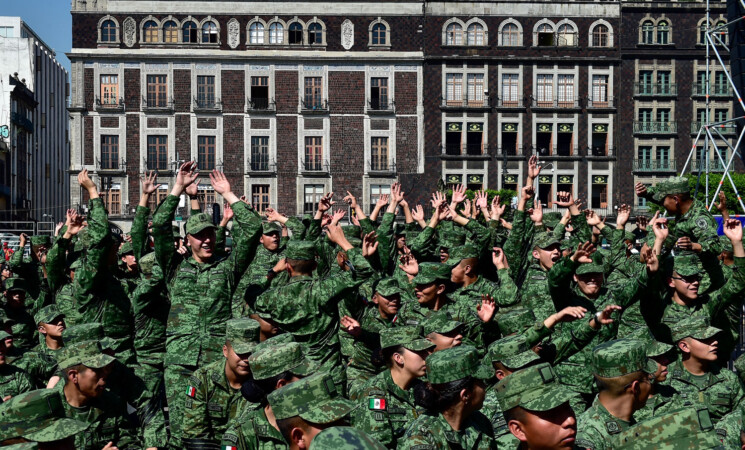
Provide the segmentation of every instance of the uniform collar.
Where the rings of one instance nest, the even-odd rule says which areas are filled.
[[[700,390],[704,390],[717,383],[722,379],[718,369],[715,367],[711,367],[709,372],[705,373],[706,379],[706,385],[700,389],[693,379],[697,377],[690,373],[680,361],[676,361],[670,365],[668,370],[671,377],[675,379],[698,388]]]
[[[398,399],[407,403],[413,405],[413,393],[411,389],[407,391],[402,389],[397,385],[395,383],[392,378],[391,371],[386,369],[383,373],[383,376],[387,391],[392,395]]]
[[[599,421],[603,422],[603,425],[609,434],[616,434],[630,427],[635,423],[620,419],[612,415],[602,404],[599,400],[599,396],[597,394],[591,408],[596,410]]]

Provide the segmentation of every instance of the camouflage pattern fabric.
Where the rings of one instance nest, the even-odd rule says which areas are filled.
[[[382,444],[366,433],[364,431],[350,427],[332,427],[324,430],[313,438],[310,447],[311,450],[382,450],[386,448]]]
[[[17,437],[22,437],[29,440],[39,442],[51,442],[61,440],[75,435],[82,432],[87,428],[89,424],[76,420],[67,418],[59,393],[50,389],[40,389],[17,395],[0,405],[0,441]]]
[[[713,424],[705,410],[683,409],[647,420],[619,433],[615,434],[609,443],[609,448],[616,450],[671,450],[716,449],[733,448],[723,446],[713,429]]]

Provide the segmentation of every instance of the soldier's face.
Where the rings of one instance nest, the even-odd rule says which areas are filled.
[[[239,377],[248,377],[250,374],[250,370],[248,360],[250,353],[238,354],[234,351],[231,345],[227,344],[223,346],[223,353],[226,358],[229,369]]]
[[[672,362],[670,357],[664,355],[650,358],[655,361],[657,365],[657,369],[653,376],[655,383],[660,383],[666,380],[668,373],[667,366]]]
[[[79,372],[73,372],[73,381],[77,386],[79,391],[87,398],[97,398],[104,392],[107,378],[111,372],[111,364],[101,369],[86,368]]]
[[[416,378],[424,376],[426,373],[426,358],[429,354],[429,350],[417,351],[412,351],[405,348],[400,354],[400,361],[403,365],[404,371],[408,372],[411,376]]]
[[[434,352],[454,347],[461,345],[462,341],[462,337],[461,330],[458,328],[448,333],[443,334],[437,333],[431,333],[427,335],[427,339],[431,341],[435,345]]]
[[[669,280],[669,285],[674,288],[675,293],[681,298],[685,300],[694,300],[698,298],[698,292],[700,285],[700,276],[696,275],[683,277],[674,271],[672,276]]]
[[[560,247],[557,243],[544,249],[536,248],[533,252],[533,257],[538,260],[541,266],[545,269],[551,269],[555,262],[557,262],[561,257],[561,252]]]
[[[459,285],[464,283],[468,266],[464,264],[464,260],[460,262],[451,269],[451,281]]]
[[[62,334],[66,328],[64,320],[61,316],[48,323],[42,323],[39,327],[39,331],[42,335],[46,335],[52,338],[61,338]]]
[[[203,261],[208,260],[213,256],[215,240],[215,232],[213,228],[207,228],[195,234],[191,234],[187,235],[189,245],[191,249],[193,257],[198,261]]]
[[[706,361],[713,362],[717,360],[718,356],[718,343],[717,336],[712,337],[712,338],[701,340],[690,338],[685,338],[682,342],[686,345],[691,357],[692,358],[699,361]]]
[[[439,292],[444,292],[445,286],[434,282],[424,285],[416,285],[415,290],[417,301],[421,304],[425,305],[431,303],[437,296]]]
[[[400,294],[394,294],[388,297],[384,297],[377,293],[373,297],[373,302],[378,305],[379,311],[383,317],[388,318],[392,317],[396,315],[400,307]]]
[[[133,270],[137,268],[136,260],[134,255],[130,254],[128,254],[121,257],[122,262],[124,262],[129,270]]]
[[[277,231],[266,234],[262,234],[260,241],[263,246],[267,250],[271,252],[275,251],[279,246],[280,239],[280,235]]]
[[[667,195],[663,200],[663,207],[670,213],[677,214],[679,211],[679,201],[677,196]]]
[[[510,430],[521,442],[526,443],[529,449],[573,449],[577,428],[575,415],[568,402],[555,408],[547,411],[525,411],[520,420],[510,420],[508,426]]]
[[[7,291],[5,293],[7,302],[9,307],[16,308],[24,306],[26,294],[25,291],[17,290]]]
[[[447,248],[442,247],[441,249],[440,247],[439,257],[440,255],[440,262],[443,263],[447,261],[449,257],[449,252]]]
[[[574,277],[581,292],[586,295],[589,296],[597,295],[602,287],[603,277],[603,273],[585,273],[587,274],[577,275]]]

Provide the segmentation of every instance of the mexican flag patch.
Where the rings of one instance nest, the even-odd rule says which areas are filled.
[[[195,397],[196,389],[196,388],[192,386],[188,386],[186,394],[190,397],[193,398]]]
[[[386,408],[386,403],[384,398],[377,398],[375,399],[370,399],[369,402],[369,409],[372,410],[385,410]]]
[[[237,447],[228,445],[226,445],[222,447],[222,450],[237,450]]]

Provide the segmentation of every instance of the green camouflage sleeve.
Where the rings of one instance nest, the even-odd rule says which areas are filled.
[[[51,292],[56,293],[66,282],[65,267],[66,269],[66,253],[70,243],[70,240],[60,236],[47,254],[46,268],[47,272],[47,278]]]
[[[309,241],[313,241],[317,239],[321,236],[322,229],[321,224],[321,219],[312,219],[307,229],[306,234],[304,239]]]
[[[550,362],[554,365],[559,364],[580,351],[588,345],[593,338],[597,335],[598,331],[592,328],[587,320],[578,320],[575,326],[566,327],[559,333],[555,334],[551,341],[555,349],[555,353],[554,360]]]
[[[741,303],[745,291],[745,258],[734,257],[734,261],[735,269],[729,279],[723,287],[711,294],[710,300],[704,306],[712,319],[718,318],[720,314],[727,309],[729,305]]]
[[[517,293],[518,292],[517,287],[510,275],[509,269],[499,269],[497,272],[500,284],[497,293],[497,298],[495,298],[496,303],[501,307],[510,306],[516,304],[518,300]]]
[[[626,246],[624,242],[624,238],[625,234],[624,230],[620,230],[614,229],[609,226],[605,226],[601,231],[601,235],[605,238],[610,245],[610,258],[604,258],[603,263],[606,277],[612,271],[625,262],[626,258]]]
[[[371,232],[375,231],[375,227],[372,222],[369,218],[365,217],[365,218],[359,221],[361,230],[362,230],[362,234],[365,235]]]
[[[134,255],[138,263],[147,250],[147,233],[148,217],[150,212],[149,208],[138,205],[135,212],[130,233]]]
[[[464,228],[470,233],[471,240],[477,248],[480,253],[483,253],[487,247],[491,239],[491,234],[489,231],[489,229],[474,219],[470,219],[467,223]]]
[[[226,236],[227,228],[224,226],[218,226],[215,231],[215,249],[218,254],[225,254]]]
[[[285,225],[290,232],[290,239],[295,240],[299,240],[303,239],[306,233],[306,227],[301,220],[295,217],[289,217]]]
[[[533,347],[534,346],[553,333],[552,330],[546,327],[543,322],[546,319],[539,319],[534,325],[524,331],[522,334],[524,336],[529,347]]]
[[[431,227],[427,226],[420,232],[412,242],[407,244],[417,260],[422,261],[430,259],[435,255],[437,240],[433,238],[435,230]]]
[[[236,287],[238,282],[253,258],[261,235],[261,218],[254,210],[249,208],[244,202],[238,201],[232,205],[234,216],[234,220],[240,224],[240,231],[234,237],[233,249],[229,258],[230,264],[232,268],[234,282],[233,289]]]
[[[153,235],[155,246],[156,259],[162,270],[166,279],[169,280],[175,272],[175,265],[177,260],[173,242],[174,240],[173,235],[172,224],[179,201],[179,197],[175,196],[169,194],[154,214],[153,219]]]
[[[526,243],[532,241],[527,239],[525,228],[526,215],[524,211],[516,210],[513,217],[512,229],[509,234],[503,248],[506,257],[511,268],[511,272],[515,275],[519,274],[524,268],[526,259],[525,254],[533,249],[525,249]]]
[[[23,263],[23,259],[24,249],[20,248],[12,254],[10,259],[8,262],[9,266],[13,272],[18,272],[21,267],[22,267]]]
[[[360,286],[374,275],[374,271],[368,262],[362,255],[362,250],[357,248],[353,248],[346,252],[350,262],[354,267],[354,271],[351,270],[346,272],[340,277],[328,277],[321,281],[321,289],[327,293],[326,301],[337,301],[342,294],[353,293]],[[345,305],[349,311],[357,311],[361,306],[357,304],[359,300],[357,295],[344,295]]]
[[[192,446],[195,448],[201,443],[208,443],[212,439],[207,406],[209,398],[207,372],[203,369],[197,369],[189,379],[189,385],[183,387],[180,394],[185,396],[184,414],[182,420],[182,430],[183,442],[186,447]]]
[[[386,212],[383,216],[377,230],[377,237],[378,247],[377,254],[380,261],[380,266],[388,273],[392,264],[392,259],[395,251],[394,232],[393,227],[395,219],[395,214]]]
[[[566,231],[566,227],[563,223],[559,222],[552,232],[553,237],[558,240],[560,241],[564,239]]]
[[[445,446],[439,446],[431,434],[425,430],[412,426],[406,433],[403,438],[399,439],[397,447],[398,450],[433,450],[449,448]]]
[[[569,257],[564,257],[555,263],[548,273],[548,281],[549,291],[558,311],[564,307],[567,294],[570,292],[570,286],[571,278],[579,263],[574,262]]]
[[[614,295],[613,299],[615,304],[625,309],[637,299],[637,294],[641,288],[646,287],[649,279],[649,272],[645,266],[637,277],[629,278],[625,283],[621,284],[620,288],[617,286],[613,288]]]
[[[581,213],[577,215],[572,215],[571,220],[572,225],[575,232],[576,237],[582,242],[587,242],[591,240],[592,235],[592,231],[588,224],[587,225],[587,220],[584,214]]]
[[[88,229],[89,243],[86,254],[86,257],[82,259],[82,267],[77,271],[73,282],[76,284],[78,301],[81,302],[81,307],[86,303],[93,299],[90,295],[101,276],[105,274],[104,266],[106,263],[108,249],[105,244],[106,239],[109,234],[108,219],[107,212],[100,197],[89,201]]]

